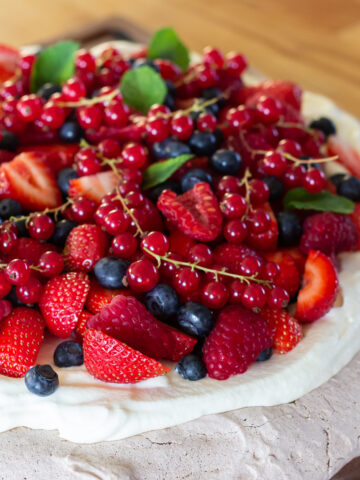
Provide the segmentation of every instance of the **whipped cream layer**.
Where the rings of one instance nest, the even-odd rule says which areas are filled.
[[[60,387],[52,396],[40,398],[27,391],[23,380],[0,376],[0,432],[23,426],[35,429],[58,430],[61,437],[74,442],[89,443],[121,439],[144,432],[169,427],[195,419],[203,415],[223,412],[243,407],[276,405],[293,401],[324,383],[345,366],[360,349],[360,316],[358,305],[360,294],[360,252],[340,255],[342,266],[339,278],[343,296],[343,306],[333,308],[325,317],[305,327],[304,339],[294,350],[285,355],[274,354],[269,361],[253,364],[245,374],[232,377],[225,381],[218,381],[208,378],[195,382],[186,381],[172,369],[168,375],[131,385],[108,384],[97,380],[89,375],[84,366],[60,369],[53,365],[53,353],[56,346],[61,340],[48,335],[39,353],[38,364],[50,363],[59,375]],[[333,103],[324,97],[305,92],[303,105],[304,115],[308,119],[326,115],[334,120],[342,137],[360,150],[360,125],[356,119],[338,109]],[[135,47],[123,42],[117,42],[119,48],[128,52]],[[244,78],[249,83],[254,83],[260,77],[250,74]],[[176,365],[167,363],[171,368]]]

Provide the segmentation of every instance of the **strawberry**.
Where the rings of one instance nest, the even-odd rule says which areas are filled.
[[[288,248],[283,248],[278,250],[278,253],[279,252],[290,255],[293,259],[295,263],[298,270],[300,276],[302,276],[304,272],[305,264],[306,260],[306,256],[302,253],[298,247],[286,247]]]
[[[132,293],[131,290],[121,289],[116,289],[112,290],[102,287],[95,279],[91,279],[90,286],[90,290],[86,302],[86,308],[93,314],[99,313],[104,306],[109,304],[115,296],[119,295],[123,295],[127,296],[129,295],[133,295],[133,291]]]
[[[95,203],[100,204],[102,198],[108,193],[112,192],[119,182],[119,179],[113,171],[107,171],[70,180],[70,184],[68,192],[69,196],[73,198],[84,196],[94,201]]]
[[[264,254],[265,258],[269,261],[275,262],[279,265],[280,269],[280,273],[278,277],[274,280],[275,285],[279,286],[287,290],[290,296],[295,295],[299,288],[300,284],[300,276],[297,265],[295,261],[291,255],[282,251],[278,251],[270,254],[270,252]]]
[[[263,95],[274,98],[280,101],[281,103],[289,105],[297,111],[300,111],[302,98],[302,89],[297,85],[287,81],[267,80],[254,86],[246,87],[239,92],[241,98],[246,105],[251,101],[253,105],[255,97],[258,99]]]
[[[251,232],[247,236],[246,243],[257,250],[272,251],[276,249],[278,236],[278,225],[275,216],[271,207],[269,203],[265,203],[259,208],[264,210],[269,214],[271,219],[271,223],[269,228],[266,232],[258,234]]]
[[[94,328],[102,331],[151,357],[156,359],[165,358],[176,361],[180,360],[183,356],[192,351],[196,343],[195,339],[156,319],[145,307],[142,303],[132,296],[117,295],[109,305],[103,307],[100,312],[89,319],[87,324],[87,328]]]
[[[98,379],[106,382],[119,383],[136,383],[147,379],[156,377],[167,373],[171,370],[153,359],[148,357],[100,331],[90,329],[85,332],[83,347],[84,359],[85,367],[91,375]]]
[[[12,198],[18,201],[24,209],[31,211],[42,210],[46,208],[54,208],[60,205],[62,201],[61,194],[56,181],[55,177],[46,164],[42,156],[32,152],[18,154],[11,162],[3,163],[0,167],[0,199],[7,198]]]
[[[83,310],[80,314],[75,328],[75,332],[79,339],[83,339],[86,329],[87,331],[86,324],[88,320],[92,315],[93,314],[85,310]]]
[[[302,286],[298,295],[295,317],[304,322],[312,322],[318,319],[327,313],[330,309],[335,301],[338,289],[338,276],[332,261],[323,253],[319,251],[311,250],[308,255],[305,265],[305,269]]]
[[[78,144],[52,144],[48,145],[44,144],[39,145],[23,146],[20,149],[21,152],[35,152],[36,154],[43,155],[46,163],[52,171],[56,174],[62,169],[71,167],[74,162],[74,157],[77,152],[79,148]]]
[[[106,235],[99,226],[91,224],[83,224],[74,228],[67,237],[64,249],[64,256],[65,268],[70,271],[79,271],[88,272],[93,269],[94,265],[104,256],[108,243]]]
[[[20,59],[20,55],[19,51],[13,48],[3,44],[0,44],[0,84],[8,80],[14,76],[18,63]]]
[[[356,227],[359,234],[358,242],[357,246],[357,250],[360,250],[360,203],[355,203],[354,210],[354,211],[349,215]]]
[[[84,306],[89,289],[89,281],[87,275],[82,272],[71,272],[50,279],[45,286],[42,296],[39,302],[39,306],[45,320],[47,326],[52,333],[61,338],[67,338],[73,331],[77,323]]]
[[[190,237],[202,241],[212,241],[220,234],[222,225],[222,215],[216,198],[211,189],[210,185],[205,182],[194,184],[194,187],[183,194],[178,196],[173,191],[169,190],[163,191],[158,200],[157,205],[160,211],[184,233]]]
[[[0,330],[0,374],[12,377],[23,377],[30,367],[34,365],[41,345],[44,337],[44,333],[45,323],[40,313],[33,309],[25,307],[18,307],[13,310],[8,317],[2,320]]]
[[[339,137],[335,135],[332,135],[328,137],[327,147],[329,156],[338,155],[338,161],[353,175],[360,178],[360,155],[359,151]]]
[[[303,336],[301,324],[285,310],[279,309],[272,309],[268,307],[264,307],[261,311],[261,317],[265,319],[269,326],[274,330],[273,345],[280,353],[285,353],[292,350],[301,340]]]

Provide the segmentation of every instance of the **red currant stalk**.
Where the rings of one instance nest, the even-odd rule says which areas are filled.
[[[134,237],[138,236],[138,235],[142,237],[143,235],[144,237],[145,233],[140,226],[135,216],[132,212],[127,205],[126,200],[120,193],[118,186],[116,189],[116,197],[114,197],[114,201],[116,199],[120,201],[122,207],[124,212],[125,213],[131,218],[134,223],[136,227],[136,232],[134,233]]]
[[[205,267],[195,263],[192,264],[187,262],[182,261],[171,258],[168,254],[162,255],[157,254],[153,252],[147,248],[143,246],[142,248],[149,256],[154,258],[157,262],[159,269],[162,261],[173,264],[178,268],[183,267],[187,267],[191,269],[191,271],[198,270],[207,273],[213,274],[218,282],[218,276],[225,276],[240,280],[242,282],[249,284],[252,282],[270,286],[272,282],[271,280],[264,280],[257,278],[257,274],[249,276],[245,276],[232,273],[225,271],[225,269],[220,270],[216,270]]]
[[[57,102],[57,105],[61,107],[68,107],[72,108],[86,106],[90,106],[95,105],[99,103],[105,102],[109,102],[115,98],[120,92],[120,90],[119,89],[115,89],[109,93],[97,97],[91,98],[82,98],[81,100],[72,102],[71,101]]]
[[[27,228],[33,216],[42,214],[45,215],[52,213],[54,214],[55,221],[59,220],[58,219],[59,214],[63,213],[67,208],[71,206],[76,199],[68,198],[68,200],[63,204],[58,207],[51,209],[47,208],[42,211],[34,212],[30,213],[28,216],[14,217],[10,217],[9,220],[11,222],[22,220],[24,220]]]

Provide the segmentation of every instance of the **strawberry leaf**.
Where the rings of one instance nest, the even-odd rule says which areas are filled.
[[[152,37],[148,50],[148,58],[151,59],[160,58],[169,60],[177,64],[184,72],[190,64],[190,57],[188,49],[181,41],[175,31],[171,28],[167,27],[159,30]]]
[[[184,154],[177,157],[173,158],[167,160],[154,163],[145,170],[143,174],[143,180],[142,189],[148,189],[153,187],[164,182],[177,170],[190,159],[195,156],[191,154]]]
[[[308,192],[303,188],[297,188],[289,191],[284,198],[284,207],[287,209],[310,210],[329,212],[349,214],[353,212],[354,208],[354,202],[347,198],[333,194],[327,191],[312,194]]]
[[[125,103],[130,106],[143,113],[146,113],[153,104],[162,104],[167,93],[167,88],[165,83],[161,76],[148,66],[144,66],[133,70],[128,70],[123,76],[121,82],[121,92],[124,98]]]
[[[74,72],[75,66],[75,55],[80,43],[72,41],[63,41],[48,47],[41,52],[35,61],[32,70],[30,83],[32,92],[36,92],[41,86],[48,82],[58,84],[60,85],[69,79],[70,79]]]

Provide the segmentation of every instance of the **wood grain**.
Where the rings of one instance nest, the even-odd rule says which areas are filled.
[[[78,28],[89,22],[109,16],[123,16],[143,25],[151,31],[165,25],[173,25],[191,49],[199,50],[210,43],[226,51],[234,49],[243,52],[248,56],[250,63],[270,77],[296,81],[303,87],[331,97],[342,107],[360,117],[360,0],[240,0],[68,0],[0,0],[1,15],[0,20],[0,42],[7,42],[18,46],[44,40]]]

